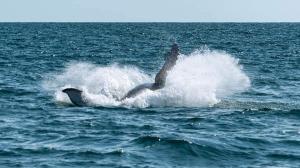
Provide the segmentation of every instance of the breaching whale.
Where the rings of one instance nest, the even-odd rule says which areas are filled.
[[[119,101],[121,101],[127,98],[131,98],[136,96],[146,89],[149,89],[155,91],[155,90],[162,89],[165,85],[168,72],[169,71],[174,67],[178,58],[179,52],[179,48],[177,44],[176,43],[172,45],[171,51],[167,54],[164,65],[162,67],[156,75],[155,78],[155,82],[153,83],[147,83],[139,85],[135,87],[125,94]],[[67,88],[62,90],[62,92],[66,93],[73,104],[79,106],[83,106],[87,104],[87,102],[84,98],[82,93],[84,93],[82,91],[74,88]]]

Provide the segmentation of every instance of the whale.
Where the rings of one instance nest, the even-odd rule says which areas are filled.
[[[176,64],[179,54],[179,49],[178,44],[174,43],[171,48],[171,50],[167,53],[165,58],[165,62],[162,67],[156,75],[154,81],[154,83],[146,83],[136,86],[127,92],[121,99],[117,99],[118,101],[122,101],[126,99],[135,97],[142,93],[144,91],[148,89],[153,91],[161,89],[165,87],[167,77],[168,73]],[[85,98],[82,90],[74,88],[66,88],[62,90],[62,92],[67,94],[70,100],[74,105],[79,106],[84,106],[88,105],[88,102],[86,98]]]
[[[83,106],[87,105],[87,102],[82,93],[84,93],[80,90],[75,88],[65,88],[67,89],[63,89],[62,92],[66,93],[68,96],[70,100],[74,105],[79,106]]]

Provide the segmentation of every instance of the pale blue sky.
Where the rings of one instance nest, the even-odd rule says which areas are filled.
[[[14,21],[33,22],[39,21],[50,22],[118,22],[166,22],[253,22],[300,22],[300,0],[0,0],[0,22]]]

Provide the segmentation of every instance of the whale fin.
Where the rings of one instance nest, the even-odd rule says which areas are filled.
[[[150,89],[151,91],[153,84],[154,83],[144,83],[146,84],[142,84],[137,86],[129,91],[124,97],[120,99],[121,101],[127,98],[131,98],[134,97],[139,94],[143,91],[147,89]]]
[[[82,96],[82,91],[74,88],[65,88],[67,89],[63,89],[62,92],[66,93],[73,104],[79,106],[85,106],[87,104],[84,100]]]
[[[179,52],[179,48],[177,44],[175,42],[172,46],[171,51],[167,54],[166,59],[166,60],[163,66],[157,74],[156,73],[155,79],[154,88],[159,89],[164,87],[166,81],[167,73],[170,70],[174,67],[178,58]]]

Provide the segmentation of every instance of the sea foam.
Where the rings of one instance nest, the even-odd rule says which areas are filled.
[[[229,54],[221,51],[213,51],[206,49],[202,49],[194,52],[188,55],[181,54],[174,68],[168,74],[166,85],[163,89],[154,91],[146,90],[138,96],[120,101],[116,101],[124,96],[129,90],[140,84],[145,83],[153,82],[155,74],[149,75],[133,66],[122,66],[115,64],[107,66],[93,65],[95,64],[81,62],[73,63],[69,63],[61,73],[53,75],[48,79],[44,81],[43,86],[53,94],[56,102],[71,103],[69,99],[65,93],[61,92],[62,89],[69,87],[77,88],[83,90],[84,95],[90,106],[119,107],[137,107],[141,108],[150,107],[162,107],[166,106],[179,107],[194,107],[211,106],[217,103],[227,96],[244,91],[250,86],[250,81],[247,75],[243,72],[242,67],[238,64],[238,60]]]

